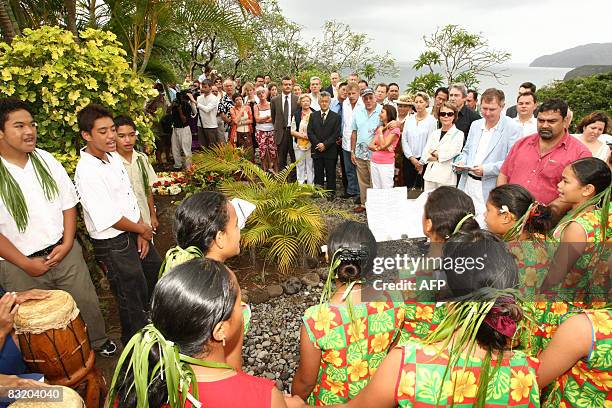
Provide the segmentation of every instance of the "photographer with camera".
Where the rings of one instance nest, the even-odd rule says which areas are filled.
[[[172,131],[172,152],[174,160],[174,168],[178,170],[182,168],[188,169],[191,165],[192,151],[191,153],[192,138],[189,121],[192,116],[195,116],[192,107],[192,102],[195,102],[194,98],[190,91],[179,91],[171,107],[172,121],[173,130]],[[184,167],[181,153],[185,155]]]

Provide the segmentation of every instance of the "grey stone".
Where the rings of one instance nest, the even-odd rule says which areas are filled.
[[[271,342],[269,340],[267,340],[265,341],[261,344],[262,349],[263,348],[267,348],[271,346]]]
[[[280,375],[280,379],[284,381],[288,380],[290,377],[290,373],[288,371],[284,370],[285,371],[282,371]]]
[[[249,299],[250,303],[254,304],[258,304],[263,303],[269,300],[269,296],[266,290],[260,289],[254,289],[249,292]]]
[[[327,267],[323,267],[321,268],[317,268],[315,271],[319,276],[322,280],[326,280],[329,272],[329,270]]]
[[[302,276],[302,281],[306,286],[310,287],[317,286],[321,279],[320,278],[318,274],[313,272],[310,272]]]
[[[292,295],[298,293],[301,289],[302,288],[302,284],[300,280],[296,277],[291,277],[281,284],[281,285],[286,295]]]
[[[304,258],[304,264],[306,267],[307,268],[315,268],[317,267],[319,263],[319,259],[316,257],[311,256],[309,255],[305,255]]]
[[[280,297],[283,293],[283,288],[279,285],[271,285],[266,288],[266,290],[270,298],[275,298]]]

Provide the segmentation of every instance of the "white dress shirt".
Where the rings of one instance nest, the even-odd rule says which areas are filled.
[[[22,191],[28,210],[28,223],[24,232],[19,232],[16,224],[2,200],[0,198],[0,233],[8,239],[20,252],[26,256],[55,244],[62,238],[64,231],[63,212],[76,206],[78,199],[73,185],[64,168],[50,153],[40,149],[35,150],[47,165],[51,175],[57,184],[59,194],[51,201],[47,201],[30,159],[23,169],[1,158],[2,162],[12,176]]]
[[[482,182],[481,180],[476,180],[471,177],[467,177],[465,188],[465,193],[472,197],[475,206],[477,222],[482,225],[483,218],[486,208],[485,197],[483,197]],[[474,163],[469,164],[473,166],[479,165],[482,166],[484,160],[488,149],[489,143],[498,125],[486,130],[486,126],[483,126],[482,133],[474,158]]]
[[[429,114],[423,120],[417,121],[416,115],[409,116],[405,121],[404,128],[401,139],[402,147],[404,155],[408,160],[410,157],[421,158],[421,163],[425,163],[424,158],[422,156],[429,136],[433,131],[437,129],[437,122],[436,118]]]
[[[198,96],[197,101],[197,107],[199,111],[200,117],[197,123],[198,127],[205,128],[203,129],[217,128],[217,113],[219,102],[219,98],[211,93],[208,95],[203,95]]]
[[[529,136],[534,134],[537,133],[537,118],[531,116],[529,120],[525,122],[521,122],[521,121],[518,115],[514,119],[522,128],[523,132],[522,133],[522,137]]]
[[[352,106],[348,98],[343,101],[342,118],[343,124],[342,145],[342,149],[346,151],[351,152],[351,147],[352,125],[352,119],[354,110],[363,105],[363,101],[362,98],[358,98],[354,108]]]
[[[85,223],[91,238],[100,240],[113,238],[125,232],[111,227],[123,217],[135,223],[140,220],[140,211],[136,197],[132,189],[127,172],[118,153],[107,153],[108,162],[102,160],[82,150],[75,174],[75,184],[84,212]]]
[[[310,106],[312,110],[316,110],[318,111],[321,109],[319,103],[319,98],[320,94],[316,97],[311,93],[307,95],[309,95],[311,99],[311,103]]]

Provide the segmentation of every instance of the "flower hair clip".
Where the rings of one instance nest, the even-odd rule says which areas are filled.
[[[500,209],[499,208],[499,213],[502,214],[506,213],[510,213],[509,209],[507,205],[502,205]]]

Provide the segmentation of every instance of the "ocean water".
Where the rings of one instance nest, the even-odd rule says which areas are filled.
[[[562,80],[566,73],[573,68],[553,68],[529,67],[527,63],[507,63],[496,68],[497,72],[502,72],[506,76],[501,79],[501,83],[490,77],[479,77],[480,83],[477,88],[480,94],[486,89],[492,87],[503,90],[506,96],[508,106],[513,105],[516,100],[520,84],[527,81],[533,82],[538,88],[551,83],[556,80]],[[399,75],[394,77],[389,77],[383,76],[376,78],[376,82],[395,82],[399,84],[402,94],[406,88],[406,85],[412,81],[415,76],[427,71],[417,71],[412,68],[412,62],[401,62],[397,64],[400,70]]]

